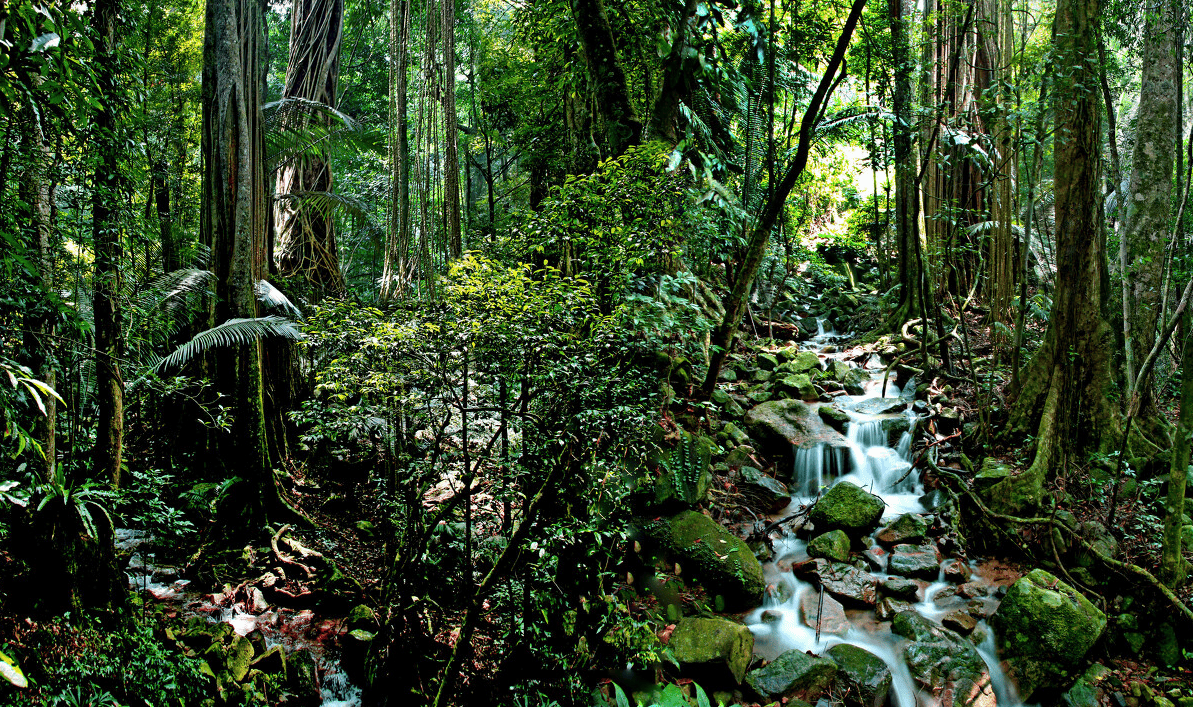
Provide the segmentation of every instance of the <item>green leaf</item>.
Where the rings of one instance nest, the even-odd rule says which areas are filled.
[[[2,652],[0,652],[0,675],[16,688],[24,688],[28,687],[28,682],[20,668],[14,660]]]

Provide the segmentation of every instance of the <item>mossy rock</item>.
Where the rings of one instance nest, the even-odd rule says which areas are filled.
[[[857,707],[881,707],[885,703],[893,681],[892,672],[881,658],[860,647],[850,644],[838,644],[829,649],[824,655],[838,665],[837,682],[839,688],[836,693],[845,695],[845,704]]]
[[[929,521],[919,514],[908,513],[902,515],[893,522],[879,531],[876,536],[877,541],[889,546],[900,544],[920,544],[925,538],[930,526]]]
[[[816,412],[819,405],[810,405],[798,400],[776,400],[758,404],[744,416],[744,425],[758,451],[781,468],[790,470],[794,462],[794,448],[803,449],[823,444],[833,447],[845,449],[849,446],[846,438],[841,432],[828,426]]]
[[[785,372],[792,373],[804,373],[820,369],[820,360],[816,353],[811,351],[799,351],[785,360],[786,362],[780,368]]]
[[[885,507],[884,500],[847,481],[840,481],[832,486],[813,507],[809,517],[819,531],[839,529],[853,536],[866,535],[877,527]]]
[[[757,355],[757,364],[759,369],[765,371],[774,371],[780,364],[778,358],[772,354],[763,352]]]
[[[842,530],[834,530],[822,534],[812,539],[807,546],[807,552],[810,557],[820,557],[843,562],[848,559],[850,548],[850,537]]]
[[[281,645],[274,645],[255,657],[250,664],[250,669],[260,671],[266,674],[279,676],[284,680],[286,676],[286,655],[284,650]]]
[[[380,622],[376,613],[371,607],[361,604],[354,607],[345,619],[344,625],[347,631],[351,631],[361,629],[375,633],[379,630]]]
[[[727,607],[742,608],[760,603],[765,587],[762,567],[745,542],[705,515],[694,511],[685,511],[664,522],[655,524],[648,530],[681,565],[682,572],[695,578],[713,595],[722,595]]]
[[[1075,670],[1080,668],[1088,651],[1098,642],[1106,626],[1106,617],[1100,610],[1074,589],[1046,571],[1037,568],[1011,586],[991,620],[1001,655],[1009,664],[1022,696],[1028,699],[1040,687],[1061,687]]]
[[[751,659],[754,645],[754,636],[746,626],[721,618],[683,618],[678,622],[668,644],[675,659],[684,671],[701,675],[715,686],[719,683],[740,684]]]
[[[933,695],[951,693],[954,697],[953,706],[958,707],[987,707],[996,703],[989,670],[974,645],[956,633],[925,618],[914,611],[903,611],[895,616],[892,622],[892,632],[909,640],[900,651],[912,677],[924,692]]]
[[[790,374],[781,378],[776,382],[775,387],[778,392],[808,402],[816,402],[820,397],[807,374]]]
[[[746,684],[765,701],[799,699],[814,703],[830,687],[838,671],[836,663],[829,659],[810,655],[798,650],[789,650],[766,665],[750,672],[746,677]]]
[[[828,425],[834,429],[842,433],[846,432],[850,419],[847,413],[832,405],[822,404],[817,411],[820,418]]]
[[[1041,469],[1018,472],[1005,463],[993,458],[986,458],[974,480],[974,487],[978,494],[994,512],[1011,515],[1024,515],[1039,508],[1044,496],[1044,473]]]

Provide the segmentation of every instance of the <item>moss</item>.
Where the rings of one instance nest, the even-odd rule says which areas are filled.
[[[798,650],[789,650],[765,666],[750,672],[746,677],[746,682],[752,690],[765,700],[778,700],[797,698],[814,702],[829,688],[838,671],[837,665],[832,660],[810,655]]]
[[[703,671],[711,670],[714,683],[718,680],[726,681],[731,680],[735,685],[740,683],[750,662],[754,644],[753,635],[746,626],[722,618],[686,618],[679,621],[669,642],[673,657],[683,666]]]
[[[740,607],[760,603],[765,584],[761,566],[744,541],[731,534],[710,518],[694,511],[685,511],[675,516],[665,524],[652,529],[652,533],[661,540],[668,550],[681,564],[682,571],[689,572],[713,594],[723,594],[727,606]]]
[[[886,504],[878,497],[847,481],[841,481],[834,485],[815,505],[810,514],[810,518],[819,530],[841,529],[851,534],[866,534],[877,526]]]
[[[841,530],[834,530],[822,534],[811,540],[807,547],[807,552],[810,557],[821,557],[843,562],[849,557],[850,540],[847,534]]]

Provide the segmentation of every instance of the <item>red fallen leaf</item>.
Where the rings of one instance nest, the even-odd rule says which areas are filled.
[[[660,642],[665,645],[669,642],[671,636],[676,627],[676,624],[668,624],[656,634]]]

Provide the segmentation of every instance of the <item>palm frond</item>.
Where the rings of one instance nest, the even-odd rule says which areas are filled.
[[[280,310],[294,319],[299,320],[303,318],[301,310],[295,305],[279,290],[266,280],[260,280],[256,283],[255,292],[258,301],[269,310]]]
[[[275,336],[297,341],[305,337],[292,320],[278,316],[269,316],[259,318],[231,319],[217,326],[199,333],[192,340],[181,346],[160,362],[154,369],[159,373],[181,367],[203,353],[214,348],[237,346],[252,343],[269,336]]]
[[[380,134],[332,107],[316,101],[298,98],[286,98],[262,106],[266,122],[265,140],[267,169],[274,171],[303,156],[323,156],[337,148],[351,148],[366,152],[381,152],[385,146]]]
[[[276,201],[293,201],[296,210],[311,209],[317,212],[324,218],[330,218],[333,212],[339,209],[368,224],[371,229],[380,231],[381,227],[374,219],[367,202],[361,199],[333,192],[321,191],[302,191],[274,195]]]

